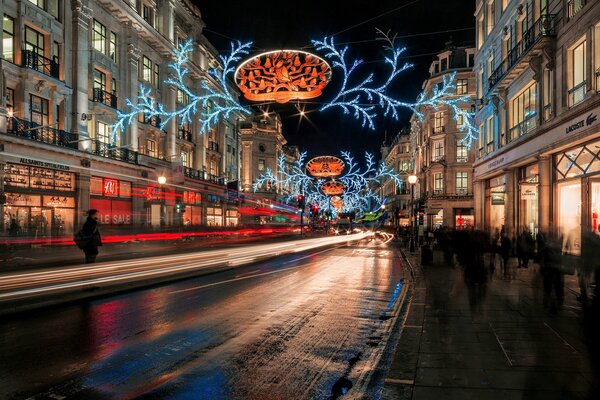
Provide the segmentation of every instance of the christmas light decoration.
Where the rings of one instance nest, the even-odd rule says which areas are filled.
[[[320,57],[304,51],[292,50],[277,50],[259,54],[243,62],[235,71],[234,80],[246,99],[253,101],[275,101],[279,103],[285,103],[291,100],[299,100],[310,99],[320,96],[323,89],[331,79],[331,69],[328,63]]]
[[[189,71],[186,65],[189,61],[189,54],[192,50],[192,41],[188,40],[180,45],[176,52],[176,61],[169,65],[173,76],[163,81],[166,85],[182,92],[188,101],[180,108],[173,110],[168,110],[164,104],[156,101],[152,95],[152,89],[141,85],[138,96],[135,102],[129,99],[126,100],[127,112],[117,111],[117,122],[111,126],[113,137],[132,123],[141,114],[145,120],[160,121],[157,128],[164,130],[169,122],[174,118],[178,118],[181,126],[189,124],[196,118],[200,123],[200,134],[206,133],[220,121],[228,118],[235,113],[250,115],[251,111],[239,104],[235,94],[231,92],[227,77],[234,70],[234,66],[242,57],[248,53],[252,42],[231,44],[231,53],[227,56],[220,55],[223,66],[222,70],[210,69],[209,73],[215,80],[202,79],[200,83],[200,94],[194,93],[185,81]]]
[[[356,77],[359,67],[365,64],[363,60],[359,59],[350,60],[348,54],[349,46],[338,49],[332,37],[311,41],[316,49],[325,53],[325,57],[331,61],[334,68],[341,70],[342,74],[342,83],[338,93],[328,102],[321,107],[321,111],[338,107],[342,109],[345,114],[352,114],[363,126],[375,130],[375,119],[379,112],[385,117],[399,118],[399,110],[405,108],[415,113],[419,119],[423,119],[423,108],[430,107],[436,109],[447,107],[453,111],[455,120],[462,119],[462,125],[458,128],[467,134],[462,140],[469,148],[477,136],[478,130],[473,124],[473,114],[463,109],[471,100],[468,95],[456,96],[455,73],[444,76],[440,87],[435,86],[431,94],[422,93],[415,102],[405,102],[394,97],[388,93],[389,87],[401,73],[411,68],[413,64],[400,62],[402,57],[407,49],[396,45],[396,37],[378,30],[379,38],[387,44],[383,47],[390,53],[385,58],[385,63],[391,68],[388,77],[377,84],[373,71],[361,79]]]
[[[310,160],[306,166],[307,171],[314,177],[325,178],[333,177],[341,175],[345,167],[345,163],[340,159],[336,157],[330,156],[320,156]]]
[[[343,194],[346,186],[342,183],[338,181],[332,180],[331,181],[327,181],[321,185],[321,191],[325,194],[330,196],[339,195]]]

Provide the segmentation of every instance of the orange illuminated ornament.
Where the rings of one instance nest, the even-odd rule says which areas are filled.
[[[343,199],[339,196],[333,196],[331,199],[331,204],[336,210],[340,211],[343,207]]]
[[[253,101],[275,101],[279,103],[285,103],[291,100],[311,99],[320,96],[323,88],[327,85],[331,77],[331,69],[328,63],[321,58],[308,52],[293,50],[277,50],[256,55],[242,63],[235,72],[234,80],[246,99]]]
[[[344,184],[338,181],[333,180],[325,183],[321,186],[321,189],[324,194],[334,196],[343,194],[346,187]]]
[[[315,158],[314,158],[308,162],[306,167],[308,172],[313,176],[319,178],[326,178],[333,177],[341,175],[345,167],[345,163],[340,159],[336,157],[330,156],[320,156]]]

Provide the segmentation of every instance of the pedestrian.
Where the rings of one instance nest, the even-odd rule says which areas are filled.
[[[527,227],[523,227],[522,231],[517,240],[517,250],[518,264],[518,268],[528,268],[529,259],[533,253],[534,248],[535,244],[534,240],[529,231]]]
[[[502,273],[505,279],[509,276],[509,261],[512,250],[512,242],[508,234],[506,229],[501,230],[500,245],[500,253],[502,260]]]
[[[97,247],[102,246],[101,236],[98,227],[98,210],[94,209],[90,209],[88,212],[88,216],[78,236],[80,236],[84,243],[82,245],[78,244],[85,254],[85,264],[94,263],[99,252]]]
[[[578,281],[580,289],[580,293],[577,300],[583,303],[587,303],[589,299],[589,289],[591,277],[600,264],[600,236],[594,230],[588,230],[583,233],[581,258],[577,267]]]
[[[10,236],[18,236],[21,230],[21,228],[19,224],[15,218],[13,218],[9,226],[8,231]]]
[[[543,277],[543,282],[544,292],[543,303],[545,307],[550,307],[551,312],[554,313],[564,304],[564,278],[562,269],[561,238],[554,236],[545,237],[545,242],[542,248],[542,265],[540,270]],[[553,291],[555,294],[555,299],[551,299]]]

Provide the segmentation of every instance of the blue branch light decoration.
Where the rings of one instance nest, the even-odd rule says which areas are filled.
[[[196,118],[200,123],[200,134],[206,133],[222,119],[226,119],[235,113],[250,115],[251,111],[240,104],[235,94],[231,91],[227,76],[234,70],[236,63],[249,53],[252,42],[243,43],[239,41],[231,44],[231,52],[228,56],[220,55],[221,61],[223,66],[222,70],[214,68],[209,70],[209,74],[215,82],[205,79],[200,80],[200,94],[194,93],[186,82],[186,78],[189,72],[188,66],[189,56],[193,49],[191,39],[179,45],[175,55],[175,61],[168,66],[173,75],[164,81],[165,84],[183,92],[188,100],[187,104],[173,110],[167,110],[164,104],[157,102],[152,95],[152,89],[141,84],[136,101],[126,99],[127,112],[117,111],[117,122],[111,126],[113,137],[132,123],[134,119],[141,115],[147,120],[154,118],[160,120],[159,129],[164,130],[169,122],[174,118],[179,118],[181,126],[190,123]]]
[[[347,212],[358,210],[365,212],[370,210],[373,206],[379,208],[383,203],[380,197],[375,193],[374,188],[382,184],[384,179],[389,179],[399,188],[403,181],[386,162],[377,163],[374,156],[369,153],[365,153],[365,168],[361,169],[350,152],[340,152],[346,164],[346,172],[336,179],[345,185],[345,192],[341,195],[343,202],[342,211]],[[316,205],[321,209],[328,209],[330,198],[321,191],[321,186],[328,180],[314,178],[306,173],[306,152],[303,152],[291,166],[287,166],[283,154],[278,160],[278,171],[276,175],[271,169],[267,168],[264,174],[259,175],[253,186],[254,192],[276,186],[287,188],[288,194],[285,201],[291,201],[301,194],[305,196],[308,204]]]
[[[341,108],[344,114],[352,114],[363,126],[375,130],[375,119],[380,112],[384,117],[391,117],[395,120],[399,120],[399,110],[405,108],[411,110],[419,119],[423,120],[423,108],[431,107],[437,109],[444,106],[451,109],[457,122],[462,118],[462,124],[458,128],[465,133],[465,137],[461,139],[469,148],[478,135],[478,130],[473,124],[473,113],[466,111],[460,106],[472,101],[468,95],[456,96],[456,73],[444,75],[442,85],[434,87],[431,94],[422,93],[414,102],[407,102],[397,99],[388,93],[388,88],[401,73],[413,67],[412,63],[403,63],[402,59],[407,48],[397,46],[397,35],[392,36],[378,29],[379,38],[386,43],[384,47],[388,54],[385,58],[385,63],[391,68],[388,77],[377,84],[373,71],[362,78],[357,78],[357,72],[365,63],[360,59],[351,59],[348,55],[349,47],[337,48],[333,37],[326,37],[321,40],[312,40],[313,44],[318,51],[322,51],[331,62],[333,67],[341,71],[343,80],[338,93],[328,102],[321,107],[319,111],[324,111],[334,108]]]

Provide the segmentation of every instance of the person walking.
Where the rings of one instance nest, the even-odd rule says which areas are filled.
[[[518,268],[528,268],[529,259],[533,253],[535,244],[534,240],[527,227],[523,227],[522,231],[517,240],[517,250],[518,264]]]
[[[543,279],[544,294],[543,303],[545,307],[550,307],[551,313],[556,313],[562,306],[564,302],[564,278],[562,270],[561,239],[554,234],[544,239],[544,244],[542,248],[542,264],[540,269]],[[552,302],[552,293],[555,292],[555,298]]]
[[[87,242],[82,249],[85,255],[85,264],[94,263],[99,252],[97,247],[102,246],[101,236],[98,227],[98,210],[94,209],[90,209],[88,212],[88,216],[80,232]]]
[[[500,244],[500,253],[502,260],[502,273],[504,278],[509,278],[509,261],[512,250],[512,242],[508,235],[507,231],[504,228],[501,233]]]

